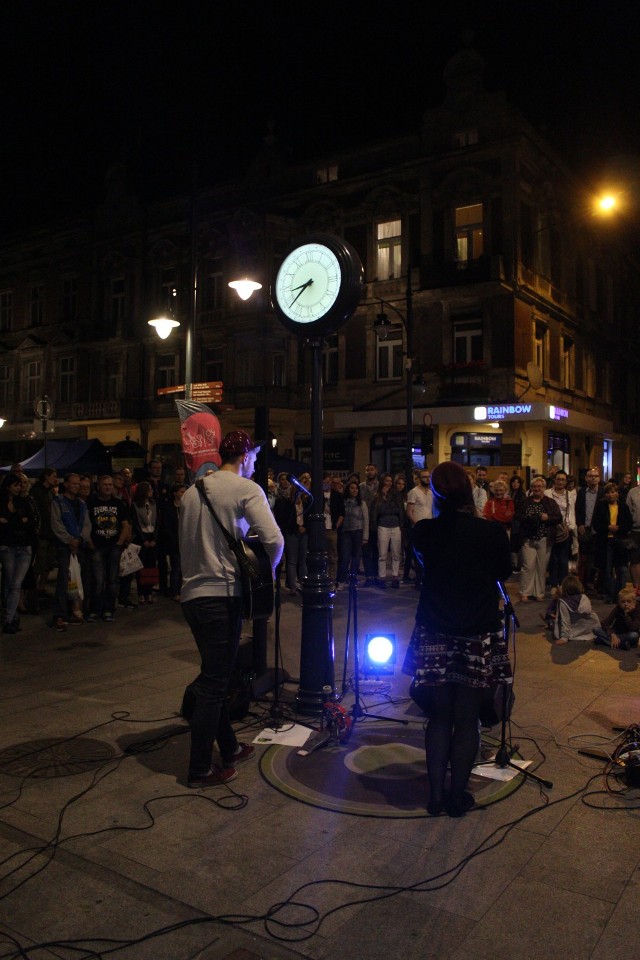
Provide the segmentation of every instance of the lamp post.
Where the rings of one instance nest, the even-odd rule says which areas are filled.
[[[378,300],[382,307],[386,307],[394,312],[400,320],[405,330],[406,342],[406,349],[403,353],[406,383],[406,446],[405,474],[407,489],[411,487],[413,480],[413,306],[410,268],[407,275],[406,298],[406,314],[402,314],[393,304],[380,298]],[[385,312],[380,312],[377,316],[374,326],[376,333],[380,339],[383,339],[391,324]]]

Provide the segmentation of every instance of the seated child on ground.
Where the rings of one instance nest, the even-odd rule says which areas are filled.
[[[584,588],[578,577],[572,574],[563,579],[560,589],[560,593],[556,599],[556,615],[553,624],[553,634],[555,641],[555,645],[563,645],[572,640],[592,641],[594,636],[594,630],[600,627],[600,620],[593,610],[589,599],[584,592]]]
[[[595,630],[595,643],[625,650],[638,646],[638,641],[640,634],[640,609],[633,587],[629,586],[619,591],[617,604],[603,622],[600,628]]]

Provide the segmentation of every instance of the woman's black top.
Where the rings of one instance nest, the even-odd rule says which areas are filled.
[[[455,511],[430,520],[419,521],[414,528],[414,544],[416,552],[425,568],[416,618],[416,622],[432,632],[458,636],[476,636],[501,629],[498,581],[504,581],[511,575],[512,569],[508,535],[501,524],[493,523],[465,512]]]

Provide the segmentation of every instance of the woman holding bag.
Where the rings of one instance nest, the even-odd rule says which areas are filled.
[[[541,602],[544,598],[546,587],[546,574],[557,525],[561,523],[562,516],[555,500],[546,495],[547,490],[545,478],[538,475],[531,484],[531,495],[524,500],[516,514],[522,536],[521,556],[522,562],[520,581],[520,602],[529,602],[532,595]]]
[[[132,540],[141,547],[139,556],[143,566],[137,573],[137,579],[138,599],[140,604],[153,603],[153,586],[159,583],[157,546],[160,523],[159,513],[150,482],[142,481],[136,487],[130,514],[130,518],[132,529]]]

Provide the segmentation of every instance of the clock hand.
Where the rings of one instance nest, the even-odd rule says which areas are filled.
[[[299,291],[289,305],[289,307],[293,306],[293,305],[300,296],[304,290],[308,287],[313,284],[313,279],[309,279],[307,282],[299,287],[293,288]]]

